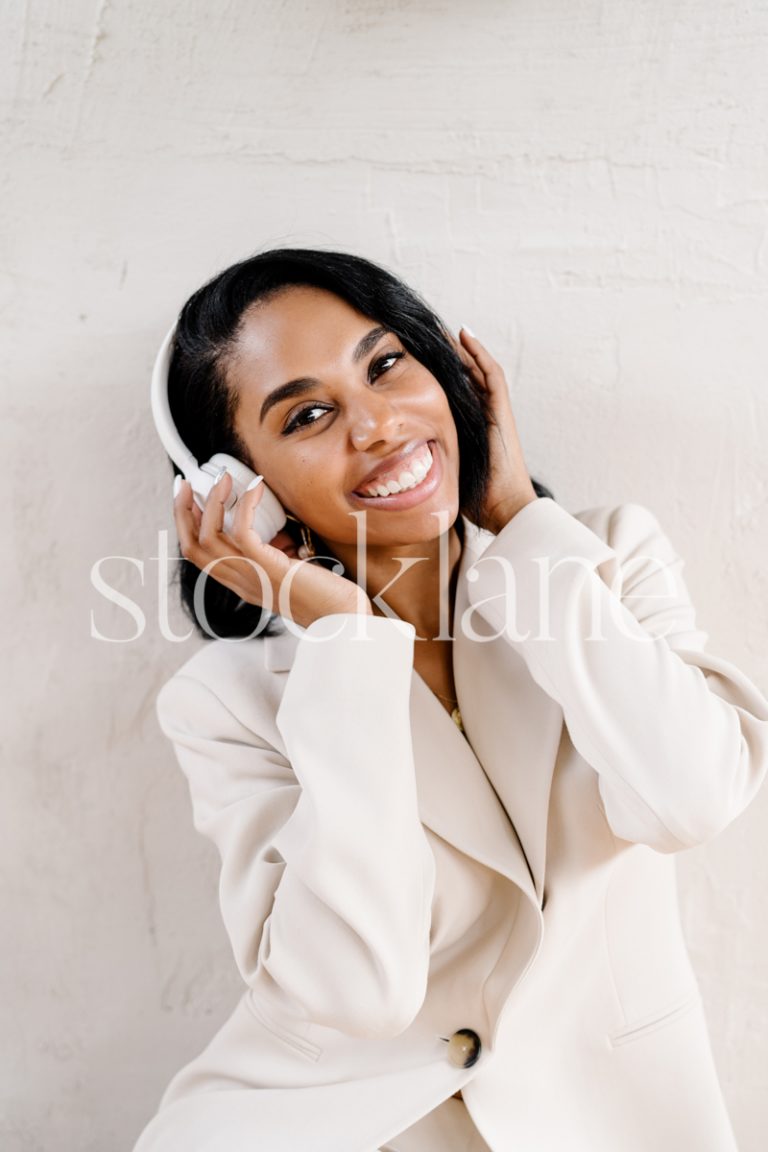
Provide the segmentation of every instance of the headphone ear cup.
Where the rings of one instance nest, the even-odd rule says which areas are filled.
[[[241,461],[226,453],[216,453],[211,457],[210,462],[217,470],[225,467],[232,477],[233,484],[232,492],[238,501],[248,486],[258,474]]]
[[[239,460],[225,453],[216,453],[211,458],[207,465],[214,473],[225,466],[232,476],[232,489],[225,513],[224,526],[227,531],[232,531],[235,510],[237,503],[248,487],[258,474]],[[264,489],[257,507],[253,524],[253,528],[266,543],[272,540],[285,525],[287,520],[285,511],[275,496],[262,480]]]

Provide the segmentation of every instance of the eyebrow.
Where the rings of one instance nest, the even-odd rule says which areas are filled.
[[[269,393],[262,404],[259,417],[261,424],[271,408],[282,401],[300,396],[322,383],[316,378],[312,377],[302,377],[282,384]],[[377,326],[369,331],[359,342],[353,350],[352,359],[354,363],[358,363],[368,354],[384,335],[389,333],[389,329],[382,326]]]

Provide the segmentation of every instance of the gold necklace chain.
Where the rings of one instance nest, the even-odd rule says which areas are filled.
[[[460,710],[458,706],[458,700],[455,698],[448,698],[439,693],[435,692],[434,694],[447,703],[456,705],[452,709],[450,714],[452,719],[458,728],[463,734],[465,732]]]

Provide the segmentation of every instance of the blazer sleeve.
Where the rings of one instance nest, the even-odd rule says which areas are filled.
[[[707,635],[699,630],[681,572],[683,563],[650,511],[637,503],[594,511],[600,535],[545,496],[525,506],[500,532],[468,572],[470,605],[523,657],[533,678],[560,706],[574,747],[599,775],[599,790],[606,817],[615,835],[668,853],[710,840],[739,815],[754,798],[768,770],[768,700],[733,663],[705,651]]]
[[[240,716],[205,683],[180,671],[159,691],[156,714],[189,783],[195,828],[215,843],[221,856],[220,905],[239,969],[263,1009],[277,1004],[297,1017],[367,1038],[403,1032],[420,1009],[426,990],[434,861],[418,813],[409,706],[415,629],[404,621],[337,613],[314,622],[301,636],[276,716],[287,757],[254,728],[259,708]]]

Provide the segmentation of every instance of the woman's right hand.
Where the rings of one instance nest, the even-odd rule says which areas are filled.
[[[321,566],[297,559],[295,546],[288,533],[282,531],[266,544],[251,527],[263,489],[262,484],[243,494],[236,506],[231,534],[223,530],[225,503],[231,491],[232,478],[226,471],[208,497],[203,512],[196,504],[189,481],[183,479],[174,500],[174,515],[182,556],[201,570],[213,563],[210,576],[246,601],[290,619],[304,628],[323,616],[339,613],[374,614],[371,603],[364,590],[351,580]]]

